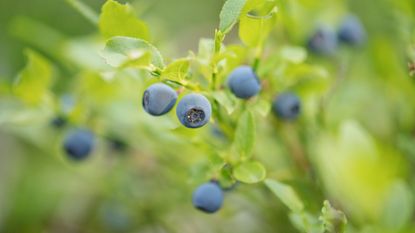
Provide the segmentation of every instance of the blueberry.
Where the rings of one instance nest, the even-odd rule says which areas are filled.
[[[88,130],[84,129],[79,129],[69,133],[65,138],[63,147],[68,156],[76,160],[80,160],[84,159],[92,152],[94,145],[94,137],[93,133]]]
[[[108,141],[111,149],[115,151],[124,152],[128,149],[128,144],[124,141],[122,139],[116,138],[109,138]]]
[[[326,27],[319,27],[310,38],[307,43],[307,46],[310,51],[318,55],[331,55],[335,53],[338,45],[338,42],[336,34],[330,29]]]
[[[177,98],[177,93],[170,87],[162,83],[157,83],[152,85],[146,89],[143,95],[142,104],[145,111],[150,114],[154,116],[158,116],[163,115],[170,111],[173,107],[176,102]]]
[[[222,190],[217,183],[213,182],[209,182],[199,186],[193,193],[192,202],[194,207],[204,212],[209,213],[213,213],[219,210],[221,207],[223,203],[224,196]]]
[[[243,99],[248,99],[258,94],[261,89],[260,81],[253,69],[249,66],[239,66],[232,71],[228,78],[228,85],[232,93],[237,97]]]
[[[198,128],[203,126],[209,121],[211,114],[211,105],[207,98],[202,95],[198,94],[188,94],[181,99],[176,109],[176,114],[181,123],[185,126],[189,128]]]
[[[363,26],[360,21],[356,16],[350,15],[344,18],[339,28],[338,35],[338,39],[342,42],[350,45],[357,46],[361,45],[365,42],[366,38],[366,34]]]
[[[289,120],[296,119],[298,116],[300,112],[301,108],[301,104],[300,100],[297,95],[288,92],[286,93],[281,94],[274,99],[272,107],[274,114],[279,117],[283,119]]]
[[[50,123],[53,127],[58,128],[63,128],[67,123],[67,119],[65,117],[61,116],[57,116],[53,118]]]

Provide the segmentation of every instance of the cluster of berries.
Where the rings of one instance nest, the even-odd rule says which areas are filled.
[[[204,126],[209,120],[212,109],[209,101],[204,95],[193,93],[185,96],[179,101],[176,110],[177,117],[184,126],[190,128],[198,128]],[[178,97],[177,92],[167,85],[162,83],[155,83],[146,89],[143,95],[142,104],[145,111],[151,115],[156,116],[160,116],[169,112],[174,106]],[[237,98],[244,99],[248,99],[258,94],[261,89],[261,83],[258,77],[250,66],[239,66],[230,73],[227,84],[230,90]],[[275,115],[283,119],[295,119],[298,115],[300,111],[300,100],[295,94],[287,92],[281,94],[274,99],[272,108]]]
[[[200,94],[193,93],[185,96],[178,103],[176,110],[176,114],[179,120],[185,127],[192,128],[198,128],[204,126],[209,120],[212,112],[210,103],[206,97]],[[178,97],[176,92],[168,85],[161,83],[156,83],[146,89],[143,95],[142,104],[145,111],[151,115],[156,116],[160,116],[169,112],[174,106]]]
[[[176,115],[183,126],[190,128],[198,128],[203,126],[209,121],[212,111],[211,105],[208,99],[203,95],[196,93],[191,93],[182,97],[178,103],[176,109]],[[178,93],[171,87],[163,83],[155,83],[148,87],[143,93],[142,102],[143,109],[149,114],[153,116],[160,116],[165,114],[172,110],[176,103],[178,98]],[[244,99],[248,99],[258,94],[261,89],[261,83],[258,77],[250,66],[239,66],[230,73],[227,83],[229,89],[237,98]],[[95,142],[95,136],[90,130],[84,129],[78,129],[68,134],[64,140],[63,147],[68,156],[76,160],[80,160],[84,159],[92,152]],[[223,191],[218,182],[213,181],[201,185],[193,192],[193,204],[196,208],[208,213],[216,212],[222,205],[224,196]],[[293,93],[287,92],[279,95],[273,100],[272,107],[274,114],[280,118],[286,120],[291,120],[296,119],[300,112],[300,99]],[[57,126],[61,125],[60,121],[52,122]]]
[[[338,29],[337,33],[332,30],[328,27],[323,26],[317,29],[308,41],[307,46],[310,51],[316,54],[323,55],[330,55],[334,54],[337,50],[339,42],[349,45],[354,46],[361,46],[366,40],[366,33],[364,28],[361,22],[356,16],[352,15],[347,15],[343,20]]]
[[[200,94],[192,93],[184,96],[179,102],[176,108],[176,114],[178,119],[185,127],[192,128],[197,128],[201,127],[207,123],[211,115],[211,105],[208,99]],[[144,110],[151,115],[156,116],[160,116],[169,112],[174,106],[178,98],[177,92],[168,85],[161,83],[156,83],[147,88],[143,94],[142,103]],[[228,77],[227,84],[229,89],[237,98],[244,99],[248,99],[258,94],[261,89],[261,83],[258,77],[250,66],[239,66],[232,71]],[[212,181],[201,185],[194,191],[192,200],[194,207],[208,213],[213,213],[219,210],[223,203],[224,196],[223,191],[217,181]],[[296,119],[300,112],[300,99],[293,93],[287,92],[279,95],[275,98],[272,104],[272,108],[275,115],[284,120],[291,120]]]

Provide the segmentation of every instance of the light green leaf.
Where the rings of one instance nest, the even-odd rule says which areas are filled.
[[[115,36],[124,36],[133,37],[146,40],[149,40],[149,31],[147,25],[141,20],[137,18],[135,13],[132,7],[127,4],[123,5],[113,0],[107,0],[107,2],[103,5],[101,14],[99,20],[99,28],[101,32],[104,37],[109,38]]]
[[[227,0],[222,9],[220,15],[220,21],[219,30],[224,34],[228,33],[237,22],[239,18],[243,8],[246,3],[246,0]]]
[[[26,67],[21,71],[17,78],[13,89],[13,93],[17,96],[23,101],[29,104],[39,104],[46,97],[49,92],[49,88],[51,84],[52,72],[52,67],[50,63],[43,57],[35,52],[31,50],[27,50],[26,53],[28,60]]]
[[[303,62],[307,57],[307,52],[303,47],[285,46],[284,46],[281,51],[281,57],[285,60],[286,60],[295,64],[299,64]]]
[[[321,223],[316,216],[304,211],[300,212],[291,212],[289,215],[290,220],[294,227],[298,229],[300,232],[309,233],[326,233],[321,225]]]
[[[243,43],[249,46],[257,46],[263,43],[273,28],[276,22],[276,18],[277,8],[274,1],[267,1],[264,5],[259,8],[252,9],[252,10],[245,14],[241,15],[240,21],[239,32],[239,36]],[[266,13],[263,14],[264,10]]]
[[[222,91],[216,91],[212,93],[213,98],[223,107],[224,107],[226,111],[228,114],[232,114],[234,111],[236,107],[236,105],[232,98],[226,92]]]
[[[242,182],[250,184],[255,183],[257,183],[265,179],[266,175],[266,171],[264,167],[260,162],[256,161],[246,161],[236,166],[233,171],[233,176],[238,180]]]
[[[406,183],[401,180],[397,180],[390,186],[389,192],[385,201],[384,206],[382,217],[382,225],[387,228],[391,230],[400,230],[410,221],[413,214],[414,206],[413,207],[414,202],[411,190]]]
[[[293,212],[299,212],[303,211],[304,207],[304,205],[300,198],[298,196],[296,192],[289,186],[280,182],[274,180],[268,179],[267,178],[264,182],[269,189]]]
[[[163,59],[159,51],[152,45],[146,41],[139,39],[127,37],[122,37],[118,36],[114,37],[107,41],[105,48],[102,54],[103,57],[108,64],[114,67],[141,67],[148,66],[150,62],[155,66],[159,68],[163,68],[164,64]]]
[[[191,59],[189,58],[181,58],[183,59],[178,59],[169,64],[162,73],[162,78],[180,82],[186,79],[190,67],[190,63]]]
[[[258,101],[259,102],[255,104],[252,109],[256,112],[260,114],[260,115],[264,117],[267,116],[271,109],[271,103],[269,101],[262,99]]]
[[[243,113],[239,119],[235,134],[234,145],[235,148],[240,155],[241,158],[247,158],[251,157],[253,149],[255,143],[256,131],[256,127],[255,123],[254,116],[250,111],[247,111]]]
[[[203,38],[201,39],[200,39],[198,47],[198,57],[199,61],[203,61],[204,65],[205,64],[209,63],[214,53],[215,41],[211,39],[207,39]]]
[[[322,223],[323,228],[324,232],[333,233],[344,233],[346,228],[347,220],[345,214],[341,211],[334,209],[329,202],[329,201],[325,200],[323,206],[321,213],[322,211],[322,213],[319,219]]]
[[[220,169],[219,181],[222,187],[231,188],[234,184],[235,186],[236,181],[232,175],[232,170],[231,166],[225,166],[227,165],[223,166],[221,170]]]
[[[66,61],[67,61],[83,69],[87,69],[102,70],[108,67],[104,60],[102,58],[99,53],[102,49],[102,44],[94,38],[86,37],[88,38],[84,38],[69,40],[66,41],[62,49],[62,53]]]

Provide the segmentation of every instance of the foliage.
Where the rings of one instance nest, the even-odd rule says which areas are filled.
[[[415,5],[412,0],[392,1],[343,1],[227,0],[218,12],[219,20],[216,30],[210,29],[210,38],[198,38],[197,48],[181,54],[168,49],[178,44],[189,46],[189,42],[151,17],[153,1],[134,1],[124,4],[114,0],[107,0],[98,11],[90,3],[77,0],[66,0],[65,8],[74,10],[93,26],[83,37],[67,35],[51,25],[53,20],[41,21],[25,16],[17,16],[10,20],[9,36],[26,47],[26,64],[15,77],[0,79],[0,133],[2,152],[0,168],[5,173],[0,178],[0,207],[0,232],[55,232],[59,231],[94,232],[276,232],[333,233],[348,232],[415,232],[413,190],[415,151],[415,88],[412,65],[415,60]],[[199,129],[189,129],[182,126],[173,111],[159,117],[149,116],[142,107],[142,96],[146,87],[159,81],[177,90],[180,99],[187,94],[198,93],[207,97],[212,107],[212,116],[208,124]],[[368,37],[364,44],[355,47],[340,44],[333,55],[320,56],[307,50],[306,42],[318,27],[323,25],[336,29],[344,17],[352,12],[361,18]],[[191,206],[191,191],[209,180],[216,182],[226,191],[222,209],[213,216],[199,214]],[[259,95],[246,100],[236,98],[227,86],[227,77],[237,66],[251,65],[259,77],[262,88]],[[87,128],[96,135],[97,141],[93,154],[83,162],[69,159],[62,148],[65,136],[75,128]],[[281,119],[272,112],[271,104],[276,96],[287,91],[296,93],[301,100],[301,114],[297,120]],[[54,129],[50,121],[60,116],[69,122],[63,126]],[[182,14],[178,3],[172,10],[179,18]]]

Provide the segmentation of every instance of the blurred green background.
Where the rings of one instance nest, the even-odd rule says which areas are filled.
[[[207,215],[194,209],[191,204],[192,191],[197,185],[210,179],[218,152],[229,140],[212,136],[213,123],[195,132],[180,128],[174,114],[156,120],[144,113],[140,105],[142,92],[152,81],[140,72],[124,72],[111,82],[104,81],[96,71],[103,64],[99,54],[103,47],[98,28],[83,17],[64,0],[0,0],[0,233],[64,232],[224,232],[282,232],[314,232],[299,228],[316,223],[323,201],[327,199],[348,216],[347,232],[378,233],[415,232],[414,212],[415,176],[415,79],[409,75],[408,63],[415,60],[415,2],[411,0],[376,0],[279,0],[278,22],[268,39],[260,71],[274,89],[260,97],[268,100],[272,93],[288,89],[296,91],[302,97],[304,109],[301,119],[293,124],[276,121],[271,115],[258,118],[255,157],[266,165],[268,176],[291,185],[303,201],[311,217],[294,215],[262,183],[252,185],[240,184],[234,191],[226,192],[224,208],[215,215]],[[219,22],[219,13],[224,0],[138,0],[129,2],[136,10],[138,16],[149,24],[153,42],[168,61],[188,55],[189,50],[197,52],[200,38],[212,38]],[[330,58],[315,57],[311,53],[299,64],[292,64],[282,54],[282,49],[295,47],[303,52],[307,38],[320,23],[335,28],[344,16],[350,13],[358,15],[368,32],[368,40],[365,46],[357,48],[340,47],[337,56]],[[27,47],[45,57],[53,66],[52,107],[26,107],[12,95],[9,88],[26,63],[25,51]],[[64,112],[61,97],[67,95],[74,96],[75,106],[71,113],[71,125],[93,127],[100,140],[93,156],[85,162],[75,163],[66,158],[61,147],[62,139],[71,127],[60,130],[50,127],[50,119]],[[128,149],[119,151],[112,148],[108,138],[119,138],[128,144]],[[296,166],[295,156],[299,155],[306,158],[311,168],[306,173]],[[98,13],[104,0],[86,0],[82,1]],[[240,44],[236,29],[224,42]],[[252,60],[247,56],[242,63]]]
[[[128,2],[135,6],[138,14],[146,21],[153,25],[152,32],[156,33],[162,33],[162,40],[172,44],[170,49],[172,50],[171,55],[182,55],[191,49],[196,49],[199,38],[211,36],[212,32],[219,20],[218,17],[223,1],[218,0],[214,1],[190,1],[182,0],[176,1],[159,0],[155,1],[118,1],[124,3]],[[57,30],[64,35],[70,37],[74,37],[85,36],[97,31],[96,27],[78,13],[78,12],[63,1],[44,0],[38,0],[32,1],[22,0],[12,1],[4,0],[0,2],[0,28],[2,32],[0,35],[1,48],[1,75],[6,76],[13,76],[24,64],[24,57],[22,53],[25,44],[10,35],[10,31],[14,30],[9,26],[13,20],[20,16],[24,16],[40,22]],[[105,1],[101,0],[87,0],[83,1],[98,12]],[[153,38],[160,40],[157,34]]]

